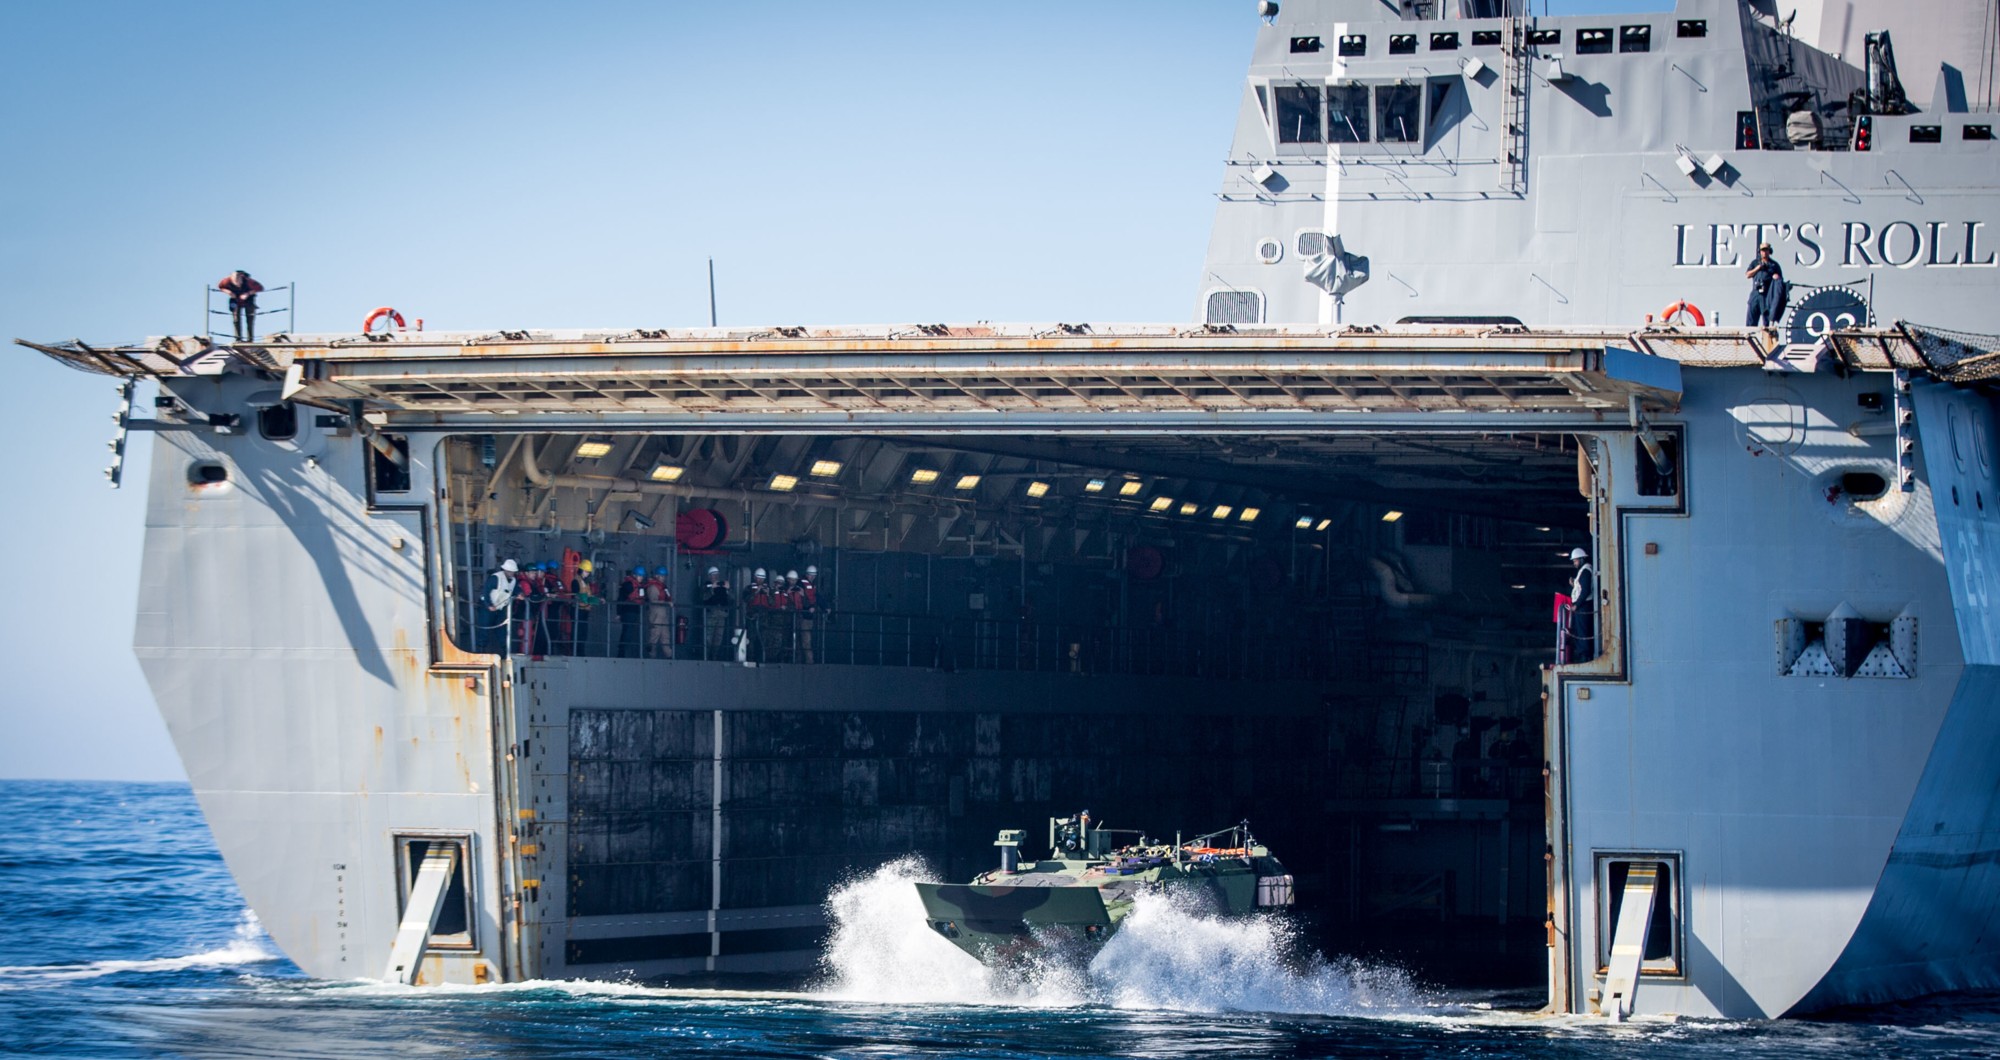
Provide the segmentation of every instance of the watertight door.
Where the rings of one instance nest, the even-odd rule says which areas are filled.
[[[1613,937],[1603,1005],[1604,1015],[1619,1023],[1633,1012],[1660,875],[1660,865],[1649,862],[1633,862],[1627,869],[1621,906]]]
[[[459,850],[458,843],[433,842],[429,846],[411,889],[403,917],[393,943],[385,979],[405,985],[414,984],[424,951],[444,904],[445,895],[455,872]]]

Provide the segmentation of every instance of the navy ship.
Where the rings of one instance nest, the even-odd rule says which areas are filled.
[[[1555,1011],[1771,1017],[2000,982],[1996,591],[1992,285],[2000,254],[1992,131],[1994,26],[1984,5],[1685,0],[1670,14],[1540,17],[1510,0],[1284,0],[1243,16],[1254,46],[1191,323],[463,331],[368,327],[354,333],[26,343],[66,364],[122,379],[122,428],[156,432],[135,648],[220,849],[272,939],[308,974],[435,984],[628,975],[680,978],[803,970],[818,956],[827,890],[846,874],[914,853],[961,880],[986,835],[1087,802],[1110,820],[1257,820],[1334,948],[1379,929],[1528,958]],[[1762,244],[1785,277],[1743,310]]]

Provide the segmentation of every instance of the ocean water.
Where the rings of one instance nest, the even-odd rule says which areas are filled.
[[[1335,958],[1277,959],[1291,944],[1277,923],[1214,923],[1163,902],[1141,909],[1086,970],[1054,966],[991,974],[915,923],[909,879],[925,870],[914,863],[887,866],[828,897],[836,925],[820,980],[791,992],[730,992],[623,983],[538,983],[439,990],[308,979],[274,950],[240,900],[185,786],[0,781],[0,889],[6,921],[0,936],[0,1054],[105,1057],[515,1057],[519,1056],[942,1057],[2000,1057],[2000,994],[1939,998],[1830,1020],[1774,1022],[1646,1020],[1616,1028],[1586,1019],[1541,1019],[1523,1010],[1533,999],[1432,989],[1398,970]]]

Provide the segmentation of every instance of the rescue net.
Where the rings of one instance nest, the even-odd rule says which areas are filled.
[[[2000,336],[1907,324],[1901,328],[1916,347],[1930,373],[1940,380],[1955,383],[1981,382],[2000,377]]]

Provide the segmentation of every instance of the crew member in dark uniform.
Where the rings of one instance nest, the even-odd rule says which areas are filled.
[[[719,567],[711,566],[707,571],[707,579],[702,588],[700,598],[704,628],[705,658],[712,660],[724,658],[723,650],[731,620],[733,594]]]
[[[1746,327],[1775,326],[1783,307],[1785,281],[1781,268],[1774,258],[1772,245],[1763,242],[1758,249],[1758,258],[1745,273],[1751,284],[1746,313]]]
[[[641,652],[641,625],[645,595],[644,586],[646,571],[642,565],[628,572],[622,581],[617,593],[615,606],[620,626],[620,632],[618,656],[622,658],[638,658]]]
[[[799,661],[806,663],[815,663],[814,644],[814,635],[819,623],[820,607],[816,565],[808,565],[802,578],[797,587],[796,618],[798,625],[798,643]]]
[[[256,295],[264,290],[263,285],[250,276],[246,270],[237,269],[217,283],[217,289],[227,294],[236,341],[254,341],[255,317],[257,313]]]
[[[1570,557],[1575,569],[1569,590],[1570,598],[1565,657],[1562,661],[1572,663],[1586,662],[1595,658],[1597,633],[1595,618],[1597,591],[1595,585],[1595,574],[1586,551],[1581,547],[1571,550]]]
[[[739,654],[747,662],[762,662],[768,658],[766,650],[767,627],[775,624],[769,620],[772,591],[765,568],[757,568],[745,592],[744,603],[745,616],[743,634],[745,639]]]

